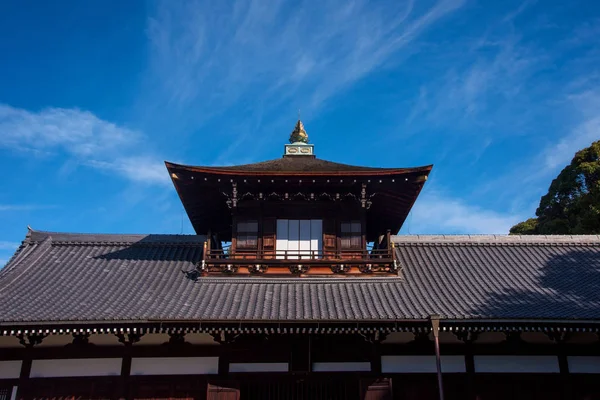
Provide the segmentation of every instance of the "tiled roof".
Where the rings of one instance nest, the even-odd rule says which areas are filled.
[[[240,278],[234,277],[189,279],[183,271],[192,270],[201,257],[203,237],[179,235],[87,235],[38,232],[32,231],[4,269],[0,270],[0,323],[8,324],[17,322],[98,321],[194,320],[203,321],[232,320],[263,321],[347,321],[423,319],[434,313],[447,318],[544,319],[600,319],[600,237],[400,236],[394,237],[403,272],[399,278]]]
[[[308,156],[289,156],[276,159],[249,164],[230,166],[219,166],[213,167],[180,165],[168,162],[166,162],[167,168],[171,170],[181,169],[211,171],[217,173],[243,173],[247,172],[252,173],[274,173],[281,174],[293,172],[308,172],[330,173],[334,174],[342,172],[360,172],[377,174],[378,173],[399,173],[422,172],[428,173],[432,166],[428,166],[411,168],[385,168],[357,166],[339,163]]]

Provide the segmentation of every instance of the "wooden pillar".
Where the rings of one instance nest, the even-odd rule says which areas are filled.
[[[477,396],[476,389],[475,374],[474,351],[473,341],[468,339],[465,343],[465,354],[466,382],[466,391],[468,400],[476,400]]]
[[[307,373],[311,371],[311,355],[312,339],[311,335],[290,335],[290,372]]]
[[[132,360],[132,348],[133,344],[139,341],[142,335],[140,334],[117,334],[118,339],[124,346],[121,369],[121,373],[120,386],[118,390],[120,398],[128,400],[132,398],[131,390],[130,375]]]
[[[464,353],[466,378],[465,385],[465,394],[467,400],[477,400],[476,379],[474,357],[475,349],[474,342],[477,338],[478,334],[474,332],[461,331],[459,332],[455,332],[455,337],[464,343]]]
[[[18,384],[17,394],[16,399],[24,399],[29,398],[28,392],[29,386],[29,378],[31,370],[32,364],[32,347],[27,346],[23,354],[24,354],[22,361]]]
[[[437,375],[438,387],[439,400],[444,400],[444,394],[442,374],[441,367],[441,359],[439,343],[439,327],[440,317],[436,315],[431,315],[430,320],[432,327],[432,331],[434,339],[436,362]]]
[[[31,335],[20,335],[19,338],[20,343],[25,347],[23,354],[17,392],[17,399],[25,399],[29,397],[30,382],[29,379],[30,376],[33,358],[33,347],[38,344],[40,344],[45,336],[41,335],[29,334]]]
[[[557,348],[557,354],[559,366],[561,389],[561,399],[566,400],[571,399],[572,393],[572,388],[571,379],[568,362],[567,355],[566,341],[569,336],[564,332],[562,332],[550,337],[556,342]]]
[[[380,333],[376,332],[371,348],[371,372],[374,374],[381,375],[382,371],[381,356],[381,344]]]
[[[130,375],[132,360],[131,344],[126,344],[124,350],[122,359],[121,372],[121,378],[120,383],[119,394],[120,398],[127,399],[127,400],[131,399],[131,392]]]

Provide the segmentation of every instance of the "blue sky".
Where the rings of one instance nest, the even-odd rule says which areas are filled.
[[[552,179],[576,152],[600,137],[600,3],[593,1],[489,1],[477,0],[379,1],[344,0],[292,2],[262,0],[131,2],[115,1],[1,2],[0,7],[0,190],[0,265],[5,262],[25,235],[27,224],[38,230],[119,233],[193,233],[165,170],[163,160],[200,165],[238,164],[280,157],[299,108],[318,157],[340,162],[382,167],[434,164],[434,169],[402,233],[506,233],[513,223],[531,216]]]

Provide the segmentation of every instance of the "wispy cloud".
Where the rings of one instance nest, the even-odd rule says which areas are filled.
[[[47,205],[25,204],[0,204],[0,212],[4,211],[8,212],[21,211],[30,211],[43,209],[56,208],[52,205]]]
[[[108,161],[90,160],[85,162],[85,165],[95,168],[116,172],[134,182],[146,183],[171,184],[163,162],[146,156],[134,156],[125,158],[118,158],[112,161]]]
[[[15,151],[28,151],[51,156],[56,154],[73,159],[79,164],[103,170],[109,170],[136,182],[155,183],[164,183],[169,181],[161,160],[144,151],[143,146],[145,137],[142,133],[101,119],[89,112],[75,109],[49,108],[34,112],[0,104],[0,147]],[[38,206],[0,205],[0,210],[22,210]],[[163,174],[157,173],[162,168]]]
[[[172,107],[186,109],[193,105],[199,118],[206,118],[225,111],[230,107],[251,104],[253,109],[261,108],[265,114],[272,113],[276,105],[286,104],[291,110],[301,107],[310,114],[315,112],[325,101],[372,72],[391,59],[415,51],[408,48],[425,31],[441,19],[462,6],[465,0],[439,0],[428,8],[414,4],[413,0],[379,4],[363,0],[286,3],[281,1],[240,0],[212,5],[197,1],[178,2],[162,1],[148,24],[148,35],[152,44],[153,76],[152,84],[160,86]]]
[[[545,171],[554,171],[567,165],[573,157],[576,151],[589,146],[593,141],[600,140],[600,116],[597,111],[600,110],[600,90],[596,91],[588,91],[582,93],[569,96],[569,102],[578,121],[574,125],[574,127],[565,134],[556,145],[549,146],[543,153],[545,164]]]
[[[510,123],[522,125],[531,120],[524,107],[536,94],[536,88],[531,86],[530,77],[547,67],[544,63],[546,56],[542,51],[533,50],[522,43],[519,37],[509,35],[497,40],[481,38],[470,44],[463,44],[468,55],[462,54],[459,60],[448,59],[448,71],[438,79],[434,79],[429,83],[421,87],[407,119],[407,123],[411,124],[416,121],[439,125],[451,124],[453,128],[463,130],[468,129],[473,133],[480,134],[482,129],[503,127]],[[506,118],[516,111],[519,111],[519,120]],[[477,131],[473,130],[474,125],[478,127]],[[518,128],[512,132],[519,132]]]
[[[0,241],[0,250],[15,250],[18,248],[20,244],[16,242],[2,241]]]
[[[461,198],[454,198],[445,194],[432,192],[426,194],[418,200],[411,213],[410,220],[403,229],[406,234],[409,229],[411,234],[440,233],[440,232],[462,234],[507,234],[510,228],[516,223],[522,220],[523,216],[510,213],[503,213],[486,209],[476,205],[470,204]]]

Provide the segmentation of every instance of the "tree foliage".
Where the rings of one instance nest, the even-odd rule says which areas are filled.
[[[577,152],[569,165],[565,167],[552,182],[546,195],[542,196],[539,206],[536,211],[536,218],[531,218],[517,224],[510,229],[510,234],[600,234],[600,141],[595,141],[591,146]]]

